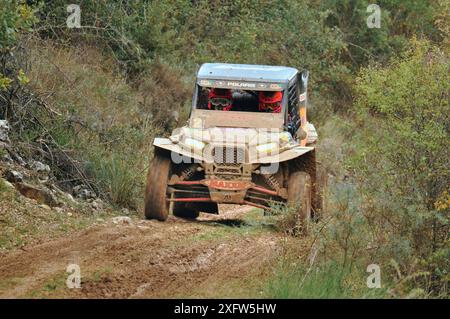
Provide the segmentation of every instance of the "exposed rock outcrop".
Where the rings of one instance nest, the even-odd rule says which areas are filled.
[[[23,182],[23,180],[24,178],[22,173],[14,170],[7,170],[4,176],[6,180],[12,183]]]
[[[84,199],[82,200],[94,199],[98,196],[92,191],[85,186],[83,185],[78,185],[73,188],[73,195],[77,198]]]
[[[0,142],[6,143],[10,143],[9,137],[9,133],[10,127],[8,121],[4,120],[0,120]]]
[[[24,196],[28,198],[36,200],[39,204],[43,204],[47,205],[51,207],[59,206],[60,204],[54,196],[50,191],[45,189],[36,187],[26,183],[20,182],[22,183],[15,183],[16,189]]]

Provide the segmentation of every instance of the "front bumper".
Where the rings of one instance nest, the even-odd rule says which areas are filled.
[[[169,182],[169,192],[170,196],[167,201],[174,202],[209,202],[235,204],[246,204],[261,208],[268,208],[265,205],[251,200],[251,198],[256,198],[260,196],[278,197],[283,199],[287,199],[287,193],[285,189],[281,189],[278,191],[271,190],[249,181],[206,179],[196,181],[173,181]],[[176,197],[177,193],[182,193],[184,197]],[[190,197],[189,194],[189,189],[196,187],[196,190],[192,189]],[[199,186],[204,188],[199,190]]]

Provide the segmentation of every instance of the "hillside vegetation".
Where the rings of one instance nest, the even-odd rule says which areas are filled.
[[[306,241],[312,243],[310,254],[299,253],[295,245],[288,246],[265,291],[268,297],[448,297],[450,243],[448,238],[450,201],[449,36],[449,2],[444,0],[381,0],[381,29],[366,27],[368,1],[297,0],[269,1],[263,0],[215,1],[81,1],[81,28],[67,29],[67,1],[36,1],[0,0],[0,120],[7,120],[10,126],[10,138],[15,152],[25,159],[38,159],[50,166],[59,187],[69,190],[78,185],[86,185],[115,207],[141,211],[144,177],[152,151],[151,144],[154,136],[167,134],[188,117],[195,71],[202,62],[218,62],[285,65],[310,70],[310,117],[320,133],[319,158],[331,177],[326,215]],[[365,286],[366,266],[373,263],[382,267],[382,290],[368,290]],[[0,156],[9,152],[0,147]]]

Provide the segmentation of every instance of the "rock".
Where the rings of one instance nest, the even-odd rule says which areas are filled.
[[[130,215],[130,211],[126,208],[124,208],[121,210],[122,214],[126,215]]]
[[[12,154],[12,156],[13,160],[14,160],[21,166],[26,166],[26,163],[20,155],[16,154]]]
[[[93,208],[97,210],[100,210],[104,208],[104,202],[100,199],[96,199],[92,201],[91,206]]]
[[[63,212],[63,208],[59,207],[56,207],[54,208],[56,212],[61,213]]]
[[[50,184],[49,186],[53,189],[52,193],[59,195],[59,199],[60,198],[66,202],[70,203],[71,204],[75,204],[77,203],[75,199],[74,199],[72,195],[62,190],[57,186],[54,184]]]
[[[17,171],[13,170],[7,170],[4,176],[6,179],[8,181],[12,183],[22,182],[23,180],[23,174]]]
[[[37,173],[40,180],[48,180],[48,174],[50,173],[50,169],[49,165],[45,164],[44,164],[41,162],[32,160],[28,163],[28,167]]]
[[[9,137],[9,131],[10,129],[8,121],[4,120],[0,120],[0,141],[3,142],[8,143],[10,142]]]
[[[96,198],[97,196],[94,192],[90,190],[86,187],[83,185],[78,185],[73,188],[73,193],[76,198],[79,198],[85,200]]]
[[[37,172],[44,172],[48,173],[50,172],[50,168],[47,164],[43,164],[42,162],[31,160],[28,165],[30,169],[32,169]]]
[[[128,224],[128,225],[132,224],[132,221],[130,217],[124,216],[113,217],[112,222],[115,224]]]
[[[51,209],[48,205],[44,204],[39,205],[37,206],[39,207],[46,210],[51,210]]]
[[[71,194],[67,193],[66,192],[65,196],[68,200],[69,201],[73,204],[77,202],[76,201]]]
[[[59,204],[50,191],[40,188],[21,182],[19,183],[15,183],[15,188],[24,196],[28,198],[36,200],[39,204],[43,204],[47,205],[51,207],[59,206]]]
[[[14,162],[10,155],[8,153],[4,154],[1,158],[1,162],[2,161],[8,164],[12,164]]]

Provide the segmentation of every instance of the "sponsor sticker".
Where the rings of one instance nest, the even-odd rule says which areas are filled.
[[[200,83],[201,86],[210,86],[212,83],[212,81],[206,80],[201,80]]]
[[[225,80],[207,80],[203,79],[198,82],[200,86],[209,87],[225,88],[234,89],[242,89],[265,90],[272,90],[276,91],[284,89],[281,84],[273,83],[251,82],[247,82],[230,80],[229,81]]]
[[[270,88],[273,89],[281,89],[281,86],[278,84],[270,84]]]
[[[215,180],[206,180],[205,179],[204,184],[212,188],[227,190],[239,190],[246,189],[250,187],[251,187],[251,183],[244,181],[235,181]]]

